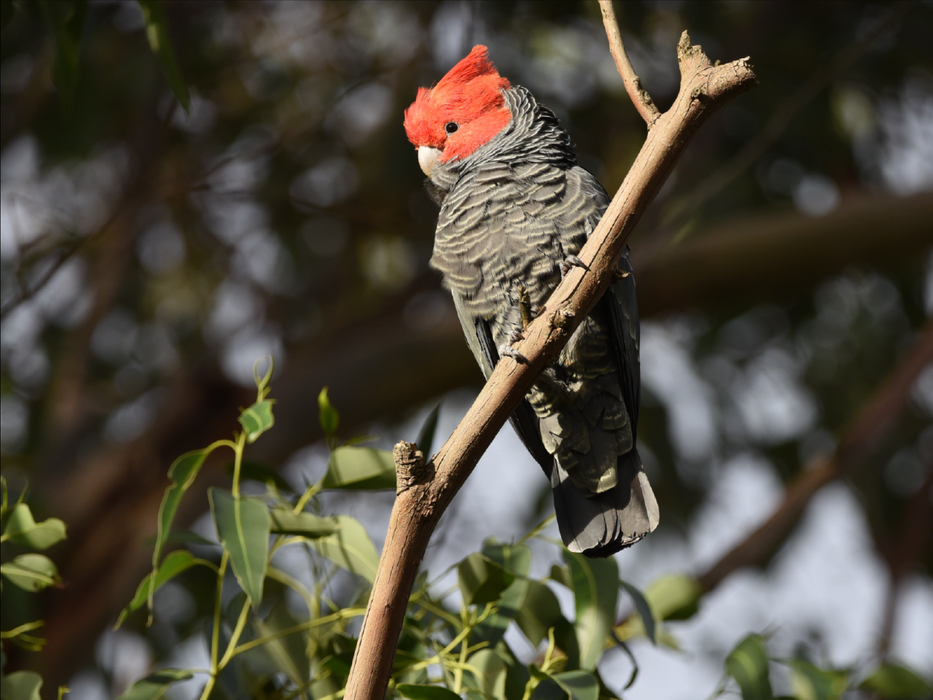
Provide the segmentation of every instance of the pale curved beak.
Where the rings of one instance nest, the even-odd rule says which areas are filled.
[[[441,150],[436,148],[425,146],[418,147],[418,159],[420,167],[426,176],[430,177],[433,170],[438,163],[441,155]]]

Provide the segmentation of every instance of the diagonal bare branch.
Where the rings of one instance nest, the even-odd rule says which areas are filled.
[[[610,51],[627,92],[635,107],[650,129],[661,114],[646,89],[644,89],[627,56],[614,10],[612,0],[599,0],[600,7],[609,44]]]

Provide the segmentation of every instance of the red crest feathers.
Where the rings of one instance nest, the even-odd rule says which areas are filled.
[[[431,89],[419,88],[415,102],[405,111],[405,127],[409,140],[416,146],[429,146],[443,150],[441,162],[466,157],[501,131],[512,117],[505,106],[502,91],[511,87],[509,81],[501,77],[490,60],[485,46],[478,45],[459,62]],[[448,134],[444,127],[451,122],[458,125],[456,134]]]

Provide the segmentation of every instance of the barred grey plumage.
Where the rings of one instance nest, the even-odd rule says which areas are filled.
[[[450,290],[469,346],[487,379],[499,359],[499,351],[523,326],[522,318],[544,304],[561,279],[560,263],[578,252],[609,204],[606,192],[589,172],[578,166],[571,141],[552,112],[537,103],[529,91],[517,86],[502,90],[511,119],[503,130],[468,156],[438,163],[430,172],[430,189],[441,206],[431,265],[442,273],[444,286]],[[618,264],[627,275],[606,292],[554,362],[538,379],[510,420],[515,431],[550,479],[561,536],[569,549],[591,556],[607,556],[639,540],[658,525],[658,508],[635,445],[640,389],[639,356],[639,326],[633,275],[627,252]]]

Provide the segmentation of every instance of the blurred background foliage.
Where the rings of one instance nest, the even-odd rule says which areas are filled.
[[[377,423],[386,443],[413,436],[395,430],[462,386],[475,390],[481,378],[464,344],[452,305],[428,266],[436,215],[400,121],[418,86],[432,85],[476,43],[486,43],[501,73],[555,110],[577,145],[581,163],[614,192],[645,136],[614,69],[595,2],[336,2],[93,2],[3,2],[0,57],[2,193],[2,377],[2,461],[12,492],[28,481],[37,518],[55,516],[68,523],[68,540],[50,551],[67,586],[30,600],[4,588],[4,628],[21,619],[45,618],[46,650],[12,657],[14,665],[41,668],[51,689],[95,662],[95,641],[128,601],[145,570],[167,467],[178,454],[227,436],[234,409],[251,403],[253,360],[275,355],[276,427],[250,455],[279,466],[320,439],[316,395],[327,384],[348,436]],[[929,2],[644,2],[617,3],[619,19],[635,69],[662,110],[673,100],[678,84],[675,45],[683,29],[715,60],[751,56],[761,86],[723,109],[702,129],[631,241],[644,323],[641,443],[663,512],[661,529],[649,542],[688,545],[700,513],[724,499],[722,475],[735,460],[752,461],[781,484],[793,484],[831,457],[854,424],[857,469],[839,468],[857,503],[888,573],[882,625],[861,633],[884,655],[895,633],[900,580],[909,575],[930,593],[933,471],[933,372],[929,350],[933,301],[933,11]],[[543,479],[522,498],[542,505],[528,512],[529,528],[550,508]],[[750,564],[767,565],[800,512]],[[771,510],[738,492],[752,513],[751,531]],[[866,417],[862,410],[886,388],[894,398]],[[201,490],[224,479],[220,462],[202,476]],[[145,31],[151,13],[164,13],[163,33]],[[109,692],[120,693],[129,680],[111,672]],[[168,653],[147,631],[150,659]],[[193,506],[178,516],[191,522],[203,513]],[[172,639],[188,637],[180,615]]]

